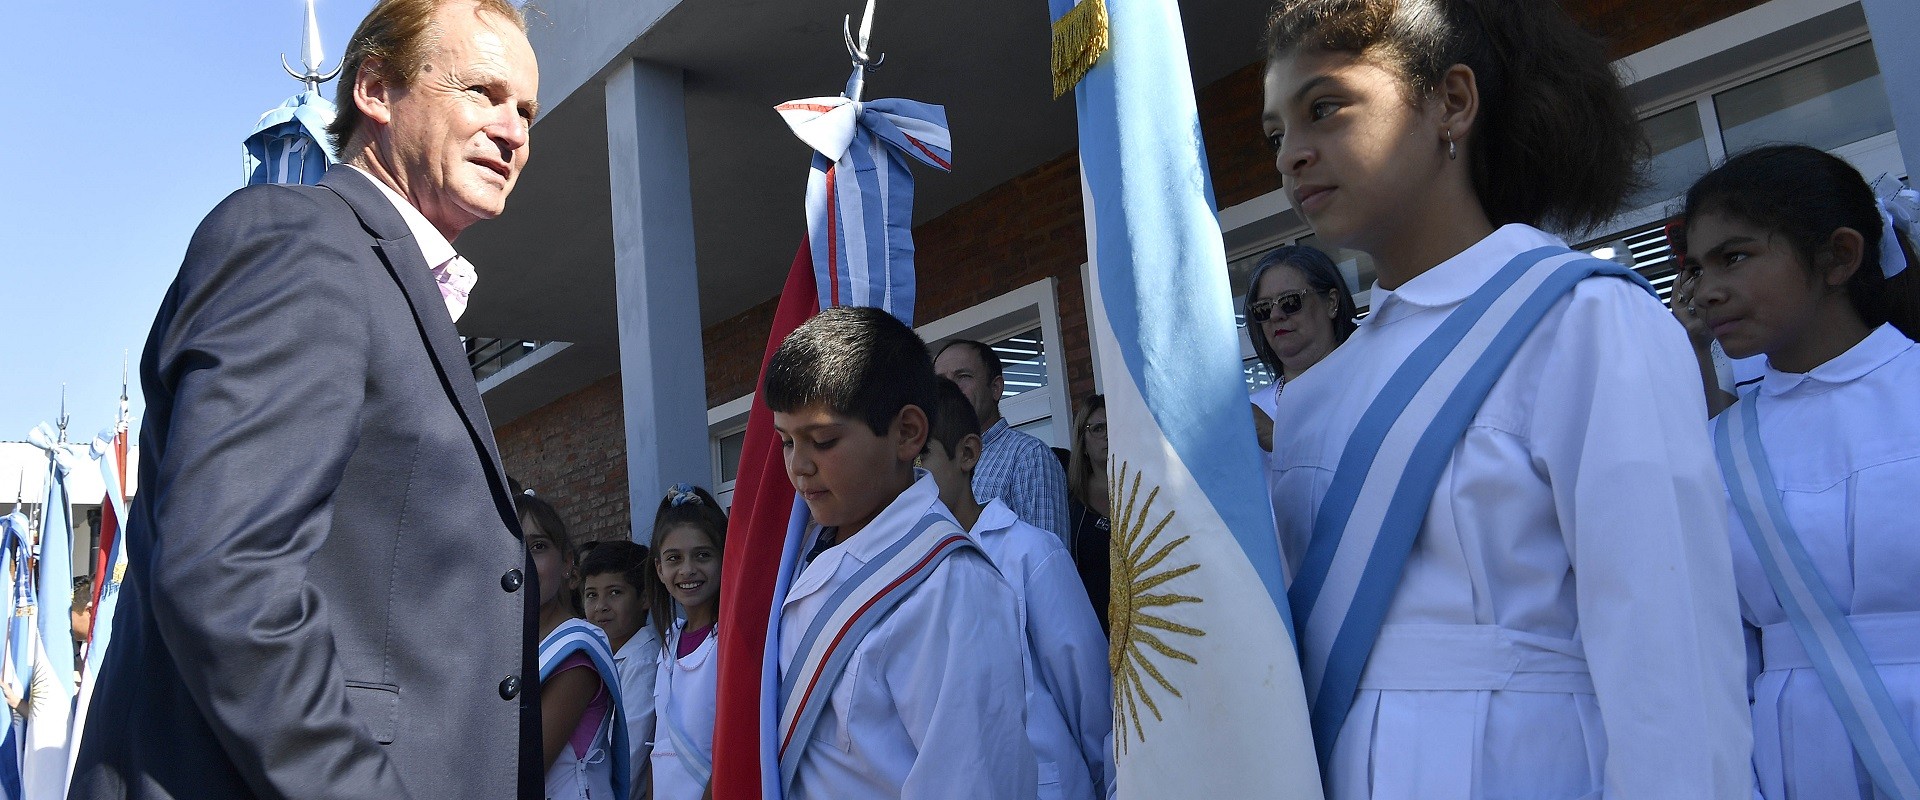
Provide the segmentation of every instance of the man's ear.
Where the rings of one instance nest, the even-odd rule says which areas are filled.
[[[1850,227],[1842,227],[1835,230],[1816,259],[1816,265],[1820,269],[1823,282],[1830,287],[1845,287],[1860,267],[1865,247],[1863,234]]]
[[[956,448],[954,460],[961,471],[970,474],[977,465],[983,451],[983,443],[980,435],[968,433],[962,438]]]
[[[917,405],[908,404],[896,415],[890,432],[896,446],[896,459],[904,463],[911,463],[923,452],[927,444],[930,428],[929,420],[924,410]]]
[[[387,65],[379,58],[367,58],[361,64],[355,75],[352,97],[356,107],[368,120],[385,125],[391,124],[394,85],[383,76]]]

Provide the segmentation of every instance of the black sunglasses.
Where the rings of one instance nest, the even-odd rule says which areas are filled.
[[[1250,321],[1257,323],[1263,323],[1274,317],[1276,310],[1281,318],[1289,317],[1300,312],[1304,305],[1305,299],[1316,293],[1303,291],[1292,291],[1267,299],[1258,301],[1247,307],[1247,316]]]

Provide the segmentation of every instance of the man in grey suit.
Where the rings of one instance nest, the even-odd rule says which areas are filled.
[[[141,437],[140,492],[131,510],[124,591],[72,781],[72,798],[538,798],[542,781],[533,623],[538,594],[487,418],[453,325],[475,276],[450,243],[468,225],[500,213],[526,159],[539,75],[519,11],[503,0],[381,0],[352,38],[340,84],[340,117],[331,131],[342,159],[317,186],[250,186],[222,201],[197,230],[152,329],[140,366],[147,407]]]

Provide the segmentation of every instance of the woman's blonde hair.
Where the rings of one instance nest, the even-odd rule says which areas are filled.
[[[1104,409],[1105,403],[1103,394],[1093,394],[1083,400],[1073,419],[1073,443],[1068,466],[1069,490],[1073,497],[1089,507],[1093,505],[1089,499],[1088,484],[1096,474],[1096,466],[1087,456],[1085,439],[1090,418],[1095,413]],[[1107,508],[1094,508],[1095,512],[1104,516],[1109,512]]]

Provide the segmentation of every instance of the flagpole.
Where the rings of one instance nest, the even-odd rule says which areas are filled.
[[[867,71],[880,65],[885,59],[884,53],[877,58],[870,57],[869,46],[876,0],[867,0],[857,40],[851,30],[851,16],[843,17],[843,34],[848,51],[853,63],[853,70],[843,94],[846,98],[857,102],[862,99]]]

